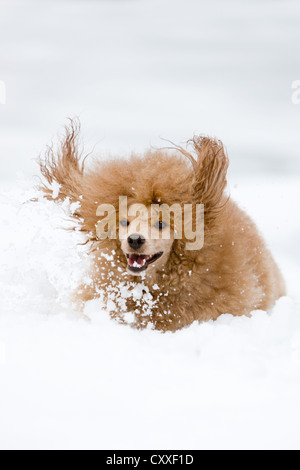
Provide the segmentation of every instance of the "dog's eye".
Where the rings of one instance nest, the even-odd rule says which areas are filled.
[[[157,222],[154,226],[156,228],[160,230],[162,230],[166,228],[167,227],[167,223],[162,221]]]
[[[127,219],[124,219],[120,220],[120,225],[124,227],[130,226],[129,225],[129,221]]]

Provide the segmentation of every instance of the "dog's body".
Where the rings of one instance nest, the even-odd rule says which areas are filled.
[[[132,156],[130,160],[113,160],[98,164],[91,170],[85,172],[78,153],[76,128],[72,124],[58,154],[50,151],[45,161],[41,162],[41,170],[48,183],[42,187],[47,197],[53,198],[51,186],[54,181],[60,185],[58,201],[69,197],[72,202],[80,202],[80,207],[75,215],[92,246],[91,255],[91,283],[80,286],[75,297],[82,303],[100,296],[106,301],[112,316],[126,323],[130,315],[130,323],[137,327],[152,326],[156,329],[174,331],[196,321],[215,320],[221,315],[227,313],[237,316],[246,315],[256,309],[269,310],[280,296],[285,295],[285,285],[279,270],[253,222],[224,194],[228,161],[222,144],[216,140],[205,138],[194,138],[193,142],[196,158],[180,147],[171,155],[165,151],[149,151],[142,157]],[[130,218],[124,219],[118,208],[119,196],[126,196],[130,205],[141,204],[148,207],[152,204],[204,204],[204,245],[202,249],[190,251],[186,249],[186,239],[174,239],[174,223],[171,228],[171,236],[165,240],[159,239],[151,240],[131,227],[133,223]],[[100,240],[97,234],[97,208],[101,203],[115,206],[120,223],[126,221],[128,237],[120,241],[119,232],[116,239]],[[158,232],[164,231],[164,225],[156,224]],[[192,167],[187,163],[186,156],[192,163]]]

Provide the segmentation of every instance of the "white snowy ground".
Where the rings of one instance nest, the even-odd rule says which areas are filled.
[[[231,193],[257,220],[283,270],[288,284],[289,296],[278,301],[272,312],[256,311],[251,319],[224,315],[216,323],[196,324],[175,334],[163,334],[153,331],[139,332],[114,323],[97,302],[91,302],[86,309],[91,318],[90,323],[79,318],[68,304],[68,295],[82,276],[87,262],[84,248],[77,245],[81,236],[63,230],[68,212],[48,201],[26,202],[35,194],[29,181],[20,180],[18,185],[0,192],[1,257],[0,276],[0,341],[2,345],[2,362],[0,366],[0,448],[226,448],[299,448],[300,424],[300,339],[299,248],[300,224],[297,210],[300,197],[300,187],[298,179],[242,180],[235,178],[231,183]]]
[[[300,28],[300,6],[298,0],[51,0],[0,0],[0,79],[6,82],[7,102],[0,109],[0,448],[295,448],[300,449],[300,247],[300,227],[298,203],[300,199],[300,106],[291,105],[291,83],[299,78]],[[80,319],[69,306],[68,297],[84,274],[87,259],[78,234],[64,231],[66,215],[62,209],[49,202],[26,202],[36,195],[28,175],[36,174],[34,159],[70,116],[81,116],[87,150],[91,150],[95,142],[98,155],[109,151],[125,153],[132,149],[142,150],[150,144],[161,146],[160,136],[182,143],[198,131],[224,139],[231,158],[230,191],[258,223],[283,271],[288,284],[288,297],[280,300],[271,313],[255,312],[251,319],[224,316],[215,323],[197,324],[175,334],[162,334],[151,331],[138,332],[112,322],[96,301],[87,306],[90,322]],[[18,171],[25,175],[15,179]]]

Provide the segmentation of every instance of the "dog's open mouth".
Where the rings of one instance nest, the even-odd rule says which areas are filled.
[[[133,271],[134,272],[140,272],[146,270],[150,264],[151,264],[158,260],[163,254],[163,252],[160,252],[154,255],[144,255],[133,253],[135,254],[127,254],[128,266],[129,270]]]

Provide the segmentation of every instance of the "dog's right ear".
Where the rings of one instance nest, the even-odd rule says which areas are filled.
[[[65,133],[58,148],[48,147],[45,157],[39,159],[40,169],[45,181],[39,188],[44,192],[46,198],[54,200],[64,200],[69,197],[72,202],[77,202],[82,193],[82,184],[84,169],[84,159],[80,153],[78,140],[80,131],[80,125],[79,121],[70,120],[70,125],[65,127]]]
[[[207,223],[215,218],[223,207],[225,202],[224,193],[227,183],[226,177],[229,164],[228,158],[222,142],[218,140],[204,136],[196,136],[188,143],[191,143],[196,157],[181,147],[177,147],[191,162],[193,167],[192,188],[192,193],[191,197],[193,203],[204,204],[205,219]]]

